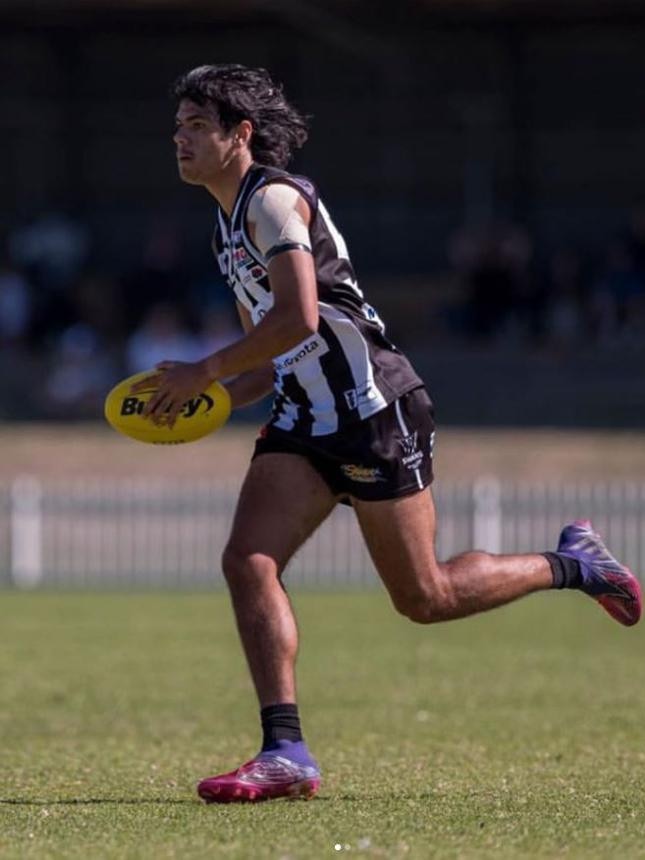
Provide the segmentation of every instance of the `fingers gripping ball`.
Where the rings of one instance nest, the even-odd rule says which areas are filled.
[[[155,392],[155,387],[133,394],[130,387],[156,372],[146,371],[127,378],[116,385],[107,395],[104,408],[105,418],[116,431],[136,440],[152,444],[179,444],[197,440],[219,429],[228,419],[231,409],[230,397],[226,389],[218,382],[211,383],[208,388],[185,403],[173,427],[162,424],[158,425],[142,417],[144,406]]]

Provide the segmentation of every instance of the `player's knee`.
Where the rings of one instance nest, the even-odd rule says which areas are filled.
[[[254,570],[249,554],[242,551],[230,543],[225,549],[222,556],[222,572],[230,588],[246,582],[253,576]]]
[[[252,588],[267,577],[275,573],[275,566],[270,559],[259,554],[250,554],[229,543],[223,552],[221,565],[223,574],[230,589],[242,588],[247,589]]]
[[[455,611],[454,602],[450,590],[437,588],[420,588],[411,591],[392,595],[392,600],[397,611],[415,623],[422,624],[432,624],[447,620],[454,617]]]

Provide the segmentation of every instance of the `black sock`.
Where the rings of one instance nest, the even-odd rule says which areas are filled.
[[[547,560],[551,568],[553,576],[553,588],[560,589],[568,588],[573,589],[579,588],[582,584],[582,577],[579,561],[563,554],[551,552],[546,552],[542,554]]]
[[[261,709],[261,720],[263,732],[262,750],[266,750],[274,746],[276,741],[285,740],[297,742],[303,740],[297,704],[286,703],[267,706]]]

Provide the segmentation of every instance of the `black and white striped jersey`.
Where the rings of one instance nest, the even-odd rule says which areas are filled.
[[[274,304],[267,272],[267,261],[250,239],[247,227],[247,209],[251,197],[260,187],[273,182],[285,183],[297,189],[311,207],[312,216],[309,229],[318,287],[319,327],[317,332],[287,352],[274,358],[275,397],[270,425],[302,436],[321,436],[335,433],[354,422],[371,416],[405,393],[423,384],[407,359],[385,336],[383,324],[373,307],[367,303],[357,283],[344,240],[334,225],[312,181],[271,167],[254,165],[243,179],[230,219],[221,208],[217,207],[213,249],[222,272],[238,300],[249,312],[255,325]]]

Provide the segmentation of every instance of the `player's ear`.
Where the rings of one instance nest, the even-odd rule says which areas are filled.
[[[250,121],[245,119],[239,123],[235,131],[234,140],[238,145],[241,144],[249,145],[253,131],[253,127]]]

